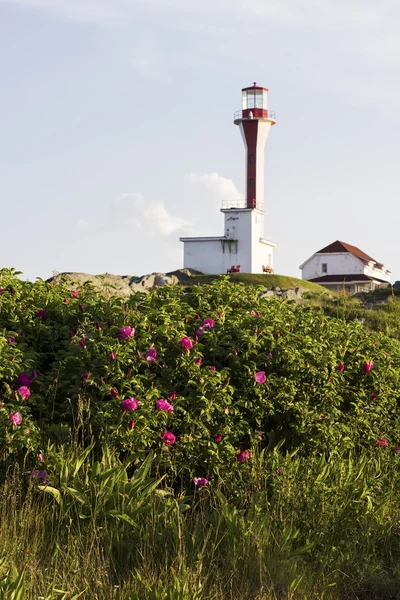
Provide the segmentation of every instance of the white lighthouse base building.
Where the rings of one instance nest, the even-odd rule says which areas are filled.
[[[225,226],[225,232],[223,236],[217,237],[185,237],[179,238],[184,244],[184,268],[189,268],[197,270],[205,274],[219,274],[231,271],[233,266],[235,271],[260,274],[264,272],[273,272],[273,250],[276,244],[263,238],[264,230],[264,211],[258,208],[245,208],[247,202],[243,201],[243,207],[223,207],[220,211],[224,214]]]

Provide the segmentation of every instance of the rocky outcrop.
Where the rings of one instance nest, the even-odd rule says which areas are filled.
[[[195,274],[199,272],[188,269],[183,269],[168,273],[155,273],[144,275],[140,277],[128,275],[117,275],[109,274],[93,275],[85,273],[73,272],[66,272],[58,274],[47,280],[49,282],[66,281],[71,283],[71,289],[81,286],[86,282],[90,282],[98,292],[110,295],[118,295],[122,297],[128,297],[137,292],[149,292],[151,289],[168,285],[182,284],[190,278],[191,274]]]
[[[82,286],[86,282],[90,282],[94,287],[98,291],[105,295],[111,296],[116,295],[126,298],[138,292],[144,292],[148,293],[151,289],[162,287],[166,285],[187,285],[192,275],[201,273],[191,269],[181,269],[167,273],[155,273],[144,275],[139,277],[128,275],[114,275],[110,274],[94,275],[76,272],[67,272],[58,274],[46,281],[50,282],[65,281],[70,282],[70,289]],[[303,293],[309,291],[305,288],[300,287],[285,289],[278,287],[272,286],[259,293],[259,297],[266,298],[277,298],[300,302],[302,298]]]

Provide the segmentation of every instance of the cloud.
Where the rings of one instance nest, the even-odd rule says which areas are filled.
[[[224,201],[233,201],[241,199],[241,195],[237,188],[231,179],[228,179],[221,176],[216,172],[203,174],[190,173],[185,176],[188,181],[193,185],[203,187],[209,194],[214,203],[219,205],[219,208]]]
[[[185,231],[190,230],[191,222],[181,217],[170,215],[162,201],[151,203],[147,202],[142,194],[138,193],[125,193],[115,199],[111,206],[106,224],[92,223],[81,219],[77,221],[76,227],[81,230],[90,229],[105,232],[119,232],[136,233],[136,235],[153,236],[158,235],[167,236],[180,230]]]

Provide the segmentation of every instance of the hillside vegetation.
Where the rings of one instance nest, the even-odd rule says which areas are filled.
[[[400,420],[397,407],[400,397],[400,342],[353,320],[344,299],[312,295],[303,304],[261,296],[266,284],[259,287],[221,278],[191,286],[167,286],[123,298],[98,294],[89,283],[71,289],[71,281],[23,283],[14,271],[2,270],[0,280],[0,597],[11,598],[200,600],[345,599],[399,599]]]

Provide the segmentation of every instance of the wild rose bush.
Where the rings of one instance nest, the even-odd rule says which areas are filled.
[[[67,283],[21,282],[14,271],[2,270],[0,281],[0,422],[1,456],[28,452],[35,457],[46,450],[48,442],[67,443],[72,437],[84,445],[93,440],[143,459],[152,448],[159,456],[158,468],[180,476],[227,475],[246,466],[256,452],[283,442],[283,448],[305,452],[379,446],[382,452],[397,448],[400,441],[398,410],[400,349],[398,341],[369,333],[362,325],[324,316],[319,309],[299,307],[288,301],[260,299],[257,289],[227,282],[223,277],[210,285],[190,288],[164,287],[149,294],[139,293],[127,300],[99,295],[89,284],[71,290]]]

